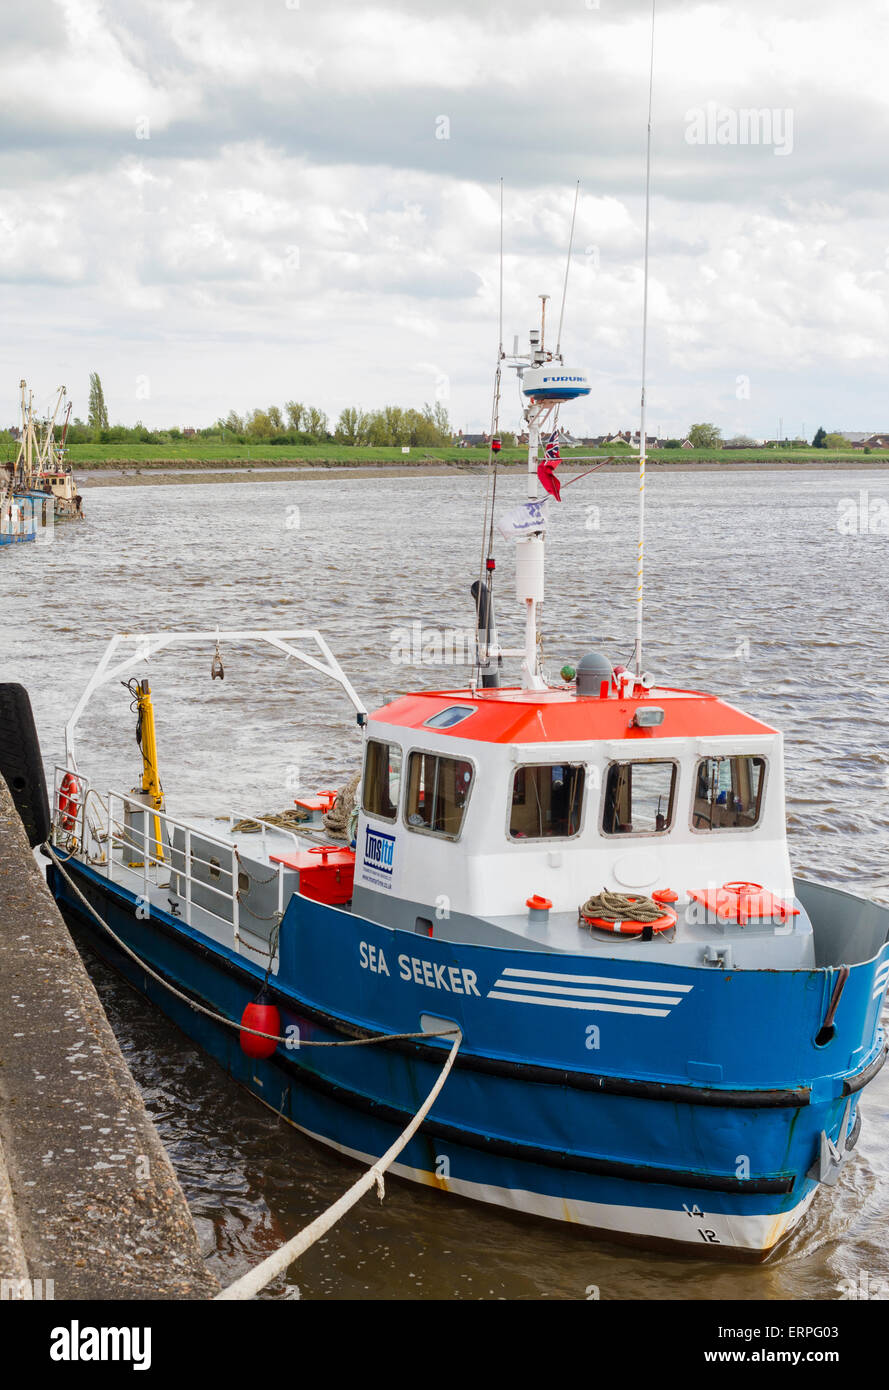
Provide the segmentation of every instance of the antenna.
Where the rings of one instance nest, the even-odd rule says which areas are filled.
[[[652,0],[650,62],[646,162],[644,231],[642,367],[641,374],[639,484],[639,508],[636,617],[636,629],[634,655],[635,673],[638,678],[642,676],[642,633],[644,578],[644,501],[646,454],[646,383],[649,258],[650,200],[652,107],[654,60],[655,0]]]
[[[499,434],[499,412],[501,389],[502,365],[505,355],[503,347],[503,246],[504,224],[504,188],[502,176],[499,182],[499,276],[498,345],[491,418],[491,430],[489,440],[488,475],[479,572],[479,576],[471,588],[476,608],[476,682],[480,678],[483,686],[499,686],[500,678],[496,666],[492,671],[492,656],[497,646],[493,609],[494,566],[493,551],[493,534],[496,500],[499,439],[495,447],[495,440]],[[482,655],[482,634],[484,630],[484,659]]]
[[[499,192],[500,209],[499,272],[499,358],[504,357],[503,348],[503,219],[503,179],[501,176]]]
[[[568,278],[572,254],[576,215],[580,188],[580,179],[576,185],[574,204],[569,237],[569,242],[565,273],[555,356],[559,360],[561,360],[561,339],[566,301]]]

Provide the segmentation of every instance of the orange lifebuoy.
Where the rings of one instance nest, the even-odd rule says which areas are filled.
[[[677,913],[670,908],[666,906],[663,916],[652,921],[643,921],[629,918],[616,921],[610,921],[606,919],[584,916],[583,920],[595,928],[617,934],[640,935],[645,929],[649,929],[655,934],[666,931],[675,926],[677,919]]]
[[[79,808],[79,787],[77,778],[70,771],[65,773],[60,786],[58,802],[58,812],[62,829],[67,832],[74,829]]]

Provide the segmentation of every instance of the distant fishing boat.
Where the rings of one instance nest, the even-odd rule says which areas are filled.
[[[53,505],[42,490],[14,488],[12,464],[0,465],[0,547],[31,542],[44,537],[51,531],[53,516]]]
[[[14,489],[18,495],[32,494],[52,498],[52,520],[83,520],[82,498],[78,492],[72,469],[65,459],[65,447],[72,405],[69,400],[64,418],[61,439],[57,441],[55,433],[60,410],[67,394],[64,386],[60,387],[52,414],[42,421],[35,420],[32,392],[28,392],[26,381],[20,380],[22,428],[18,454],[14,466]]]
[[[0,545],[10,545],[30,542],[51,537],[56,505],[48,494],[49,489],[38,482],[39,459],[41,451],[33,414],[33,400],[30,392],[26,398],[26,383],[23,379],[20,383],[21,397],[22,427],[18,453],[14,463],[5,465],[0,480]]]

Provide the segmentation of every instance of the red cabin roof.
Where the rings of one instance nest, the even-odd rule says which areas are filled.
[[[455,705],[472,708],[473,714],[450,727],[433,728],[430,732],[481,742],[502,743],[580,742],[611,739],[644,740],[685,737],[772,735],[777,731],[710,694],[670,689],[651,690],[645,698],[577,697],[572,689],[562,688],[541,692],[502,688],[497,690],[420,692],[402,695],[370,716],[377,722],[412,729],[422,729],[432,717]],[[664,722],[652,728],[637,728],[633,723],[637,708],[658,707],[664,710]]]

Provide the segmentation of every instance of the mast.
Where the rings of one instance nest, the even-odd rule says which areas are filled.
[[[543,532],[516,541],[516,589],[518,601],[525,605],[525,633],[522,665],[524,688],[535,690],[547,689],[539,670],[537,615],[544,596],[544,562],[545,546]],[[527,496],[529,501],[538,500],[538,460],[541,425],[552,409],[552,404],[531,400],[525,413],[528,426]],[[532,330],[530,336],[530,359],[532,368],[541,366],[553,356],[545,350],[545,318],[547,294],[541,294],[541,330]]]
[[[41,469],[51,468],[55,466],[54,451],[54,432],[59,411],[63,400],[66,394],[66,386],[61,386],[58,390],[57,401],[51,419],[47,422],[45,436],[38,452],[38,463]]]
[[[517,372],[528,434],[526,503],[517,510],[521,521],[511,537],[515,542],[515,577],[517,602],[524,608],[525,618],[523,647],[507,650],[494,643],[498,664],[502,657],[521,657],[522,689],[541,692],[548,688],[540,669],[537,616],[544,597],[545,520],[540,507],[538,460],[542,429],[557,419],[560,404],[589,394],[589,383],[585,374],[564,368],[560,343],[568,275],[566,270],[559,321],[559,340],[554,354],[545,344],[547,294],[541,294],[540,326],[529,331],[530,347],[526,354],[520,354],[517,334],[507,364]],[[488,594],[484,573],[480,573],[477,590],[477,622],[476,665],[481,672],[481,597]],[[500,345],[495,386],[495,420],[500,388],[500,363],[508,358],[502,346],[502,204],[501,200],[501,280]],[[488,577],[495,568],[491,551],[494,519],[493,496],[486,501],[485,526],[490,519],[487,559]],[[572,217],[568,254],[570,263],[579,188],[578,183]],[[503,534],[510,536],[510,513]],[[488,656],[494,655],[489,639]],[[545,488],[556,495],[559,489]]]
[[[560,315],[555,356],[557,360],[561,361],[561,341],[567,293],[568,279],[570,268],[576,218],[580,187],[580,181],[578,179],[575,190],[575,195],[569,239]]]
[[[644,572],[645,502],[645,476],[647,456],[646,419],[646,387],[648,296],[650,205],[652,106],[654,58],[654,29],[656,0],[652,0],[650,62],[646,162],[643,270],[643,314],[640,416],[639,496],[637,563],[636,627],[634,650],[635,676],[642,676],[642,647]]]

